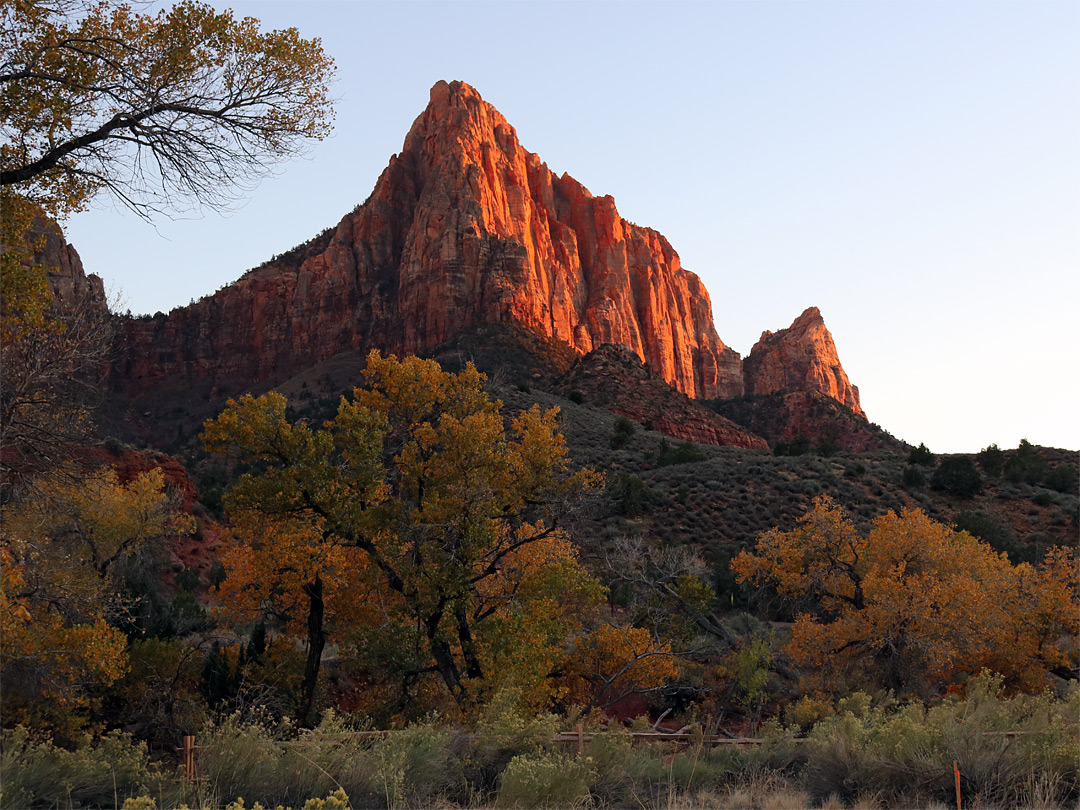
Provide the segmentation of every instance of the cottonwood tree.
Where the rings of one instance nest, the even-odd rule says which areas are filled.
[[[33,497],[5,509],[0,535],[0,630],[0,664],[4,672],[3,707],[5,719],[28,719],[41,714],[62,729],[75,728],[81,713],[103,689],[122,675],[127,662],[126,637],[118,625],[124,624],[125,607],[118,598],[117,567],[160,537],[191,532],[194,520],[180,512],[165,488],[161,469],[150,470],[124,485],[111,468],[92,472],[60,468],[41,479]]]
[[[636,536],[618,537],[604,555],[604,568],[613,583],[619,583],[626,591],[631,601],[630,608],[640,622],[664,632],[665,636],[681,639],[684,644],[694,643],[693,633],[703,634],[725,649],[735,649],[740,640],[713,611],[716,595],[706,581],[707,573],[705,564],[687,547],[661,547],[648,544],[644,538]]]
[[[294,559],[293,600],[304,603],[308,654],[300,716],[309,722],[325,638],[327,601],[331,589],[353,589],[354,599],[372,593],[391,596],[389,615],[404,615],[426,649],[422,668],[437,673],[450,695],[464,708],[492,671],[488,665],[497,655],[483,631],[508,611],[529,611],[529,553],[536,550],[545,567],[575,562],[559,552],[563,525],[583,496],[599,486],[599,476],[589,471],[571,471],[563,437],[557,431],[557,408],[543,413],[537,406],[512,420],[508,433],[497,401],[490,400],[483,387],[484,377],[471,365],[457,374],[443,372],[437,363],[410,357],[400,360],[371,352],[364,375],[366,383],[340,402],[337,415],[319,428],[287,418],[285,399],[276,393],[229,402],[224,412],[206,425],[202,438],[211,451],[232,452],[262,471],[244,475],[226,499],[227,508],[249,550],[248,560]],[[230,574],[260,592],[259,579],[235,565]],[[275,564],[274,582],[283,583],[284,566]],[[349,582],[341,582],[337,571],[351,570]],[[389,632],[402,623],[388,620],[381,625]]]
[[[930,520],[922,511],[908,510],[879,517],[866,535],[858,531],[844,512],[828,498],[819,498],[793,531],[773,530],[762,535],[753,551],[743,552],[731,563],[740,582],[772,585],[782,596],[793,598],[814,597],[819,609],[797,616],[788,653],[796,665],[841,689],[850,677],[907,693],[929,692],[986,669],[1000,673],[1013,689],[1036,690],[1044,687],[1050,674],[1074,678],[1061,638],[1080,632],[1080,587],[1075,550],[1053,547],[1039,565],[1011,564],[1007,557],[967,533]]]
[[[642,627],[602,624],[579,640],[568,655],[561,678],[565,692],[562,698],[565,705],[579,704],[587,711],[593,708],[606,708],[631,695],[655,691],[680,674],[678,654],[673,651],[669,643]]]
[[[236,189],[248,187],[278,161],[299,154],[308,142],[328,134],[333,111],[328,89],[335,67],[317,39],[303,39],[295,28],[263,32],[254,18],[235,19],[231,11],[217,11],[195,0],[184,0],[153,15],[110,0],[1,0],[0,7],[0,186],[13,187],[23,199],[39,204],[54,218],[81,209],[99,191],[108,190],[131,209],[144,214],[185,204],[227,205]]]

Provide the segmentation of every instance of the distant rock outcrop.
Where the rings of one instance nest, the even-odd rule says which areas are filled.
[[[851,384],[839,360],[833,339],[817,307],[809,307],[789,327],[774,333],[765,331],[743,364],[746,394],[769,394],[781,392],[819,392],[839,401],[865,420],[865,414],[860,406],[858,388]]]
[[[699,278],[681,267],[677,253],[660,233],[622,220],[611,197],[595,197],[571,176],[555,176],[538,157],[522,149],[512,126],[470,86],[460,82],[439,82],[432,88],[428,107],[412,126],[400,154],[392,158],[369,199],[321,237],[253,271],[217,293],[171,314],[125,322],[113,383],[122,393],[139,394],[167,379],[200,378],[233,390],[286,375],[345,350],[377,348],[394,353],[422,353],[479,324],[515,323],[561,341],[583,354],[607,343],[627,346],[665,381],[693,397],[740,396],[743,387],[740,357],[721,342],[713,326],[709,296]]]
[[[35,218],[29,238],[35,245],[33,260],[35,265],[45,268],[53,295],[53,308],[61,312],[76,307],[89,306],[98,310],[103,314],[107,314],[107,302],[102,279],[96,274],[85,274],[80,256],[74,247],[67,242],[59,224],[43,215]]]
[[[100,446],[86,446],[83,450],[83,456],[87,462],[110,466],[116,471],[119,482],[125,485],[147,472],[159,468],[162,472],[165,488],[185,511],[191,511],[198,499],[197,489],[190,479],[184,466],[174,457],[157,450],[126,447],[113,453]]]

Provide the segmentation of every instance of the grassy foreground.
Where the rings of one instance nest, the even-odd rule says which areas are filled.
[[[703,808],[940,808],[955,807],[954,759],[958,762],[965,808],[1074,808],[1080,798],[1079,689],[1062,698],[1051,695],[1003,697],[998,679],[986,676],[969,681],[967,698],[949,698],[931,705],[898,705],[858,693],[831,706],[803,702],[784,725],[773,720],[763,730],[765,743],[755,746],[635,746],[626,732],[597,735],[580,752],[552,740],[566,720],[550,716],[528,719],[505,707],[492,706],[471,730],[431,720],[383,735],[364,733],[346,719],[329,712],[317,729],[299,732],[289,724],[230,716],[205,729],[198,740],[198,781],[190,784],[176,767],[151,762],[145,744],[115,732],[71,750],[60,749],[20,728],[5,733],[0,761],[2,808],[116,807],[131,810],[180,807],[237,810],[259,806],[331,810],[343,808],[403,808],[570,807],[678,809]]]

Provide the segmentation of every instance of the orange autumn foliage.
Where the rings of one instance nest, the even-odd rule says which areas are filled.
[[[307,619],[308,599],[303,590],[304,585],[318,578],[325,582],[326,630],[333,636],[338,628],[364,619],[371,596],[368,573],[361,558],[339,545],[325,541],[309,527],[297,522],[267,523],[256,531],[249,521],[239,520],[233,526],[233,534],[221,559],[227,573],[225,580],[215,589],[215,612],[231,623],[245,624],[271,617],[282,623],[289,634],[303,638]]]
[[[1075,550],[1059,547],[1052,549],[1040,565],[1011,564],[1007,557],[970,535],[934,521],[917,509],[880,516],[866,535],[859,532],[836,503],[821,497],[793,531],[773,530],[761,536],[753,552],[743,552],[731,563],[739,581],[774,587],[783,597],[817,600],[817,611],[798,615],[787,651],[795,664],[833,687],[852,677],[905,692],[918,692],[961,681],[985,668],[1001,673],[1013,689],[1030,691],[1045,687],[1050,671],[1066,672],[1069,661],[1061,637],[1080,633],[1080,587]]]
[[[270,613],[306,629],[308,652],[301,719],[310,720],[322,646],[328,633],[345,628],[334,640],[376,678],[397,678],[405,698],[422,677],[438,676],[458,707],[466,707],[494,682],[517,679],[533,703],[547,699],[539,682],[566,635],[576,626],[569,616],[578,605],[598,602],[599,585],[581,569],[561,526],[577,501],[600,483],[595,472],[571,469],[564,441],[557,428],[557,408],[544,412],[535,407],[506,422],[484,387],[484,377],[470,365],[458,373],[445,373],[436,362],[410,357],[400,360],[371,352],[364,375],[366,384],[341,400],[336,416],[319,427],[287,419],[285,399],[276,393],[230,402],[223,414],[207,423],[203,436],[209,450],[236,452],[260,471],[244,476],[225,501],[241,540],[225,562],[230,573],[224,588],[236,611]],[[508,627],[525,620],[519,639],[511,641]]]
[[[679,675],[678,662],[668,643],[659,641],[647,629],[630,626],[620,627],[603,624],[581,640],[567,657],[566,671],[562,680],[565,690],[564,703],[605,707],[632,693],[655,689]]]

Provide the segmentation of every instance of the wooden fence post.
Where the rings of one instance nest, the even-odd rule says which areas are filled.
[[[195,737],[190,735],[184,737],[182,752],[185,775],[188,782],[196,782],[194,754],[195,744]]]
[[[579,756],[584,756],[584,727],[583,723],[579,722],[576,727],[577,737],[577,752]]]
[[[961,787],[960,772],[958,768],[958,762],[954,759],[953,765],[954,771],[955,782],[956,802],[957,810],[961,810]]]

